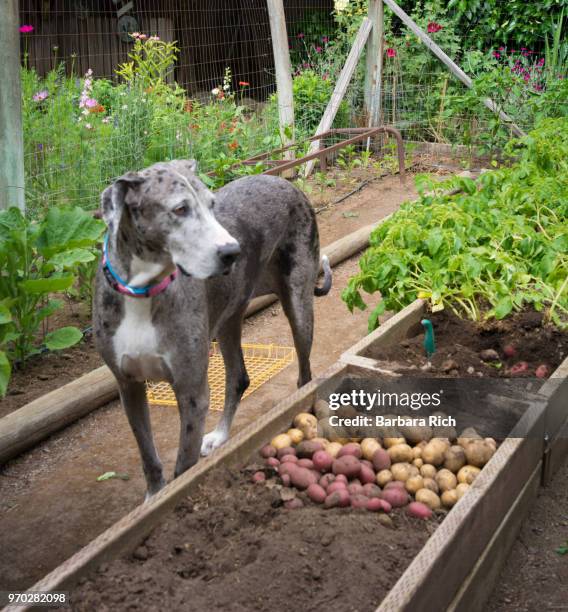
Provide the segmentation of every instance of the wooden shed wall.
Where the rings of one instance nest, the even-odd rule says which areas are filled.
[[[241,81],[250,82],[250,95],[263,100],[274,88],[274,71],[266,0],[133,0],[133,7],[127,14],[133,15],[138,21],[140,32],[168,41],[177,40],[180,51],[175,76],[176,81],[191,93],[206,92],[221,84],[227,65],[233,72],[233,88]],[[63,59],[68,70],[82,76],[90,67],[96,76],[112,77],[117,66],[126,60],[131,45],[123,41],[118,34],[117,12],[126,0],[72,0],[71,0],[20,0],[20,22],[34,26],[34,33],[22,35],[22,53],[27,52],[29,65],[43,75]],[[287,22],[297,24],[317,11],[331,22],[332,0],[284,0]]]

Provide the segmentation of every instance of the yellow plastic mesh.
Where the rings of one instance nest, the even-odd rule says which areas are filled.
[[[294,348],[275,345],[243,344],[242,348],[246,367],[250,380],[250,385],[242,397],[246,397],[281,371],[294,360],[295,352]],[[225,390],[225,369],[223,359],[217,342],[212,342],[209,360],[208,379],[210,390],[210,410],[223,410]],[[149,403],[156,405],[177,406],[175,395],[170,385],[164,381],[159,383],[147,383],[147,395]]]

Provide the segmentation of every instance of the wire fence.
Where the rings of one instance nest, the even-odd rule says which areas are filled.
[[[33,215],[55,204],[78,204],[86,208],[96,208],[101,190],[117,175],[157,162],[177,158],[197,158],[203,178],[216,188],[241,172],[259,172],[262,166],[235,169],[236,162],[281,147],[273,54],[266,0],[70,0],[20,0],[24,142],[27,210]],[[506,140],[510,131],[479,103],[488,94],[522,127],[529,130],[539,117],[568,114],[565,82],[568,48],[564,40],[565,25],[562,14],[552,20],[546,36],[535,37],[531,48],[509,42],[518,38],[516,33],[497,30],[475,37],[484,20],[465,22],[456,3],[402,2],[403,6],[426,32],[472,76],[478,77],[474,90],[467,90],[385,7],[385,39],[380,122],[398,127],[408,142],[444,144],[461,155],[490,154]],[[367,12],[367,0],[284,0],[293,74],[295,114],[295,138],[299,141],[315,132],[358,27]],[[363,101],[365,62],[362,58],[337,114],[334,127],[360,127],[367,124]],[[502,13],[507,3],[490,0]]]

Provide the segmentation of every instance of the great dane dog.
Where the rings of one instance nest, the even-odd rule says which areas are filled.
[[[324,276],[322,288],[316,286],[320,263],[318,228],[313,210],[303,193],[282,178],[261,175],[241,178],[213,193],[197,178],[195,161],[160,162],[142,171],[125,173],[103,192],[101,200],[102,216],[108,227],[102,260],[97,274],[94,307],[94,330],[98,350],[118,381],[121,399],[139,448],[147,484],[147,498],[165,486],[162,466],[154,445],[144,381],[169,381],[176,395],[181,423],[175,478],[196,463],[200,454],[207,455],[226,441],[238,403],[249,384],[241,347],[242,320],[251,298],[274,292],[279,298],[291,326],[299,364],[298,387],[311,380],[310,360],[313,332],[313,297],[328,294],[332,281],[328,258],[322,257]],[[210,340],[218,339],[226,370],[225,410],[215,430],[204,436],[204,426],[209,400],[207,377]]]

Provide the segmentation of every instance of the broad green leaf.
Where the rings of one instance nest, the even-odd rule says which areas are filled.
[[[370,334],[373,331],[378,327],[379,323],[379,317],[386,311],[386,306],[385,302],[381,300],[378,304],[369,315],[368,324],[368,330]]]
[[[12,316],[9,309],[7,305],[3,303],[0,303],[0,324],[4,324],[8,323],[12,320]]]
[[[501,298],[494,308],[495,317],[498,319],[502,319],[506,317],[512,311],[513,305],[513,299],[509,296]]]
[[[69,288],[74,283],[74,277],[70,275],[66,276],[56,277],[41,279],[29,279],[21,282],[20,287],[30,294],[45,294],[55,292],[63,291]]]
[[[63,306],[63,302],[60,300],[50,300],[47,304],[38,310],[35,314],[37,321],[40,321],[50,316],[58,310]]]
[[[9,361],[5,352],[0,351],[0,397],[4,397],[6,393],[8,385],[11,375],[11,366]]]
[[[92,252],[86,249],[71,249],[57,253],[49,259],[49,264],[52,264],[57,267],[61,267],[65,269],[72,268],[81,263],[86,263],[94,260],[95,256]]]
[[[51,350],[61,350],[77,344],[82,339],[83,335],[81,331],[76,327],[68,326],[56,330],[47,334],[44,341],[46,347]]]

